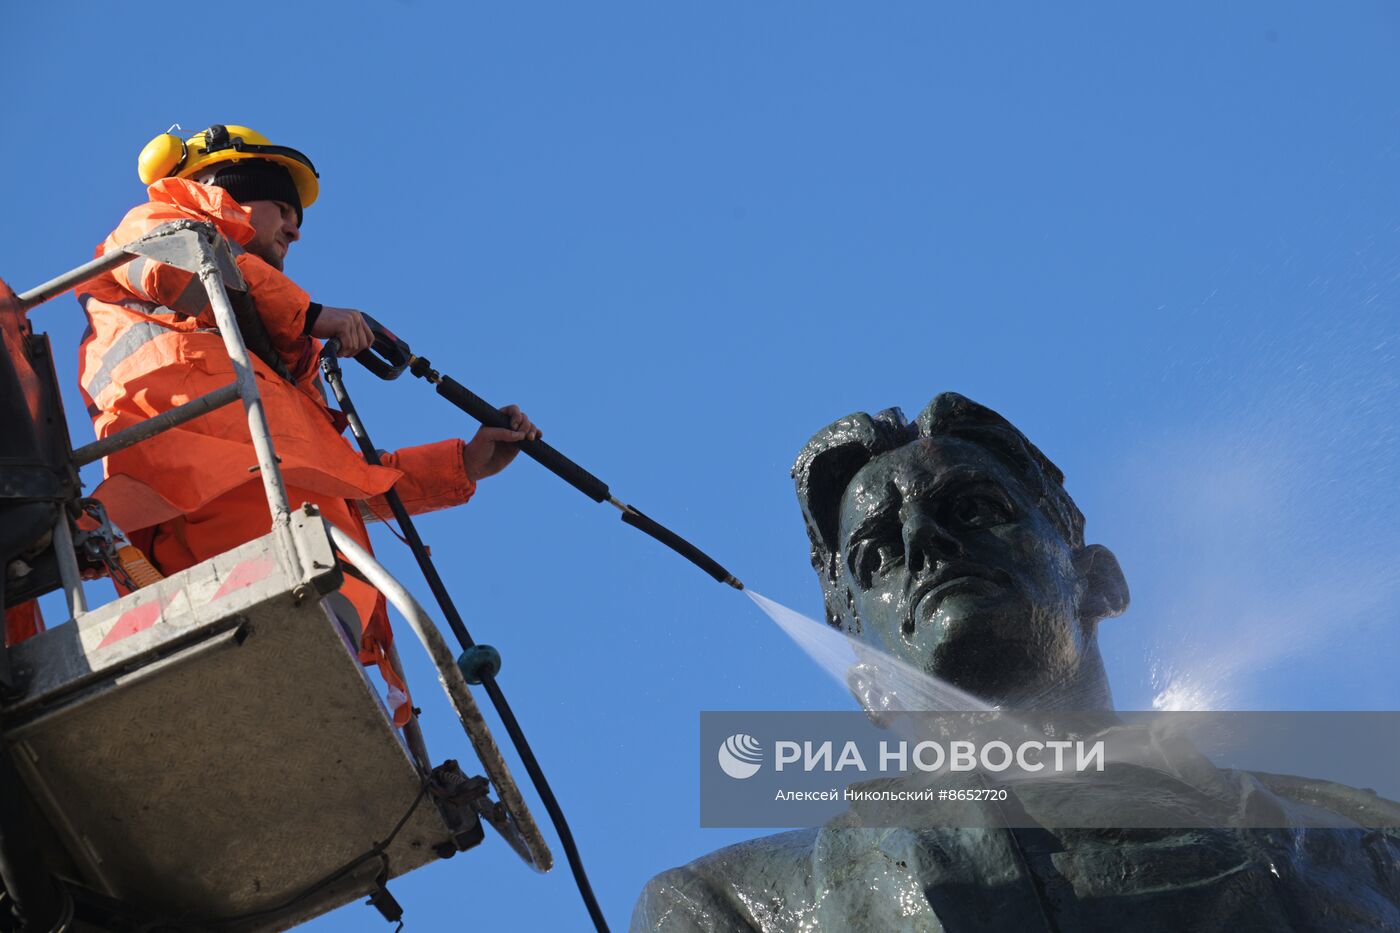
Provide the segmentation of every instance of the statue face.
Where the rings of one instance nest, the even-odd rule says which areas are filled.
[[[1074,674],[1093,637],[1080,622],[1078,608],[1083,591],[1071,546],[1010,471],[978,445],[950,437],[923,438],[874,459],[856,474],[842,497],[839,534],[840,571],[853,599],[845,620],[847,629],[881,650],[991,702],[1013,706]]]

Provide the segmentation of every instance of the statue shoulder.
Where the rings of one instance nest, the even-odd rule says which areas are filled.
[[[646,884],[635,906],[630,925],[631,933],[744,933],[791,926],[812,905],[812,856],[817,830],[801,830],[751,840],[721,849],[678,868],[659,873]]]
[[[1249,774],[1272,793],[1291,802],[1332,813],[1363,826],[1380,826],[1389,827],[1385,832],[1400,840],[1400,803],[1380,796],[1372,789],[1355,787],[1325,780],[1264,772],[1250,771]]]

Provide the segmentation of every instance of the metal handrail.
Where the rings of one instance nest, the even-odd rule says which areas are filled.
[[[22,310],[27,310],[60,295],[73,288],[97,276],[126,264],[136,258],[137,253],[127,253],[123,248],[107,253],[32,289],[16,296]]]
[[[222,407],[240,398],[238,383],[230,383],[213,391],[116,433],[74,450],[72,455],[75,466],[84,466]]]

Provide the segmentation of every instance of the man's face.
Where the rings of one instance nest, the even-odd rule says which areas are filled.
[[[243,205],[252,211],[251,222],[255,232],[253,239],[244,246],[246,250],[263,259],[278,270],[282,270],[290,244],[300,238],[296,209],[293,205],[280,201],[256,200]]]
[[[840,515],[839,570],[852,595],[862,639],[922,670],[992,702],[1005,704],[1033,696],[1075,671],[1088,639],[1077,613],[1082,586],[1073,562],[1073,549],[1010,472],[980,446],[956,438],[923,438],[873,460],[856,475],[843,496]]]

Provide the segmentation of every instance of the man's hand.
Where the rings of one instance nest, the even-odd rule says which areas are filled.
[[[338,355],[342,357],[351,357],[371,346],[374,339],[372,331],[359,311],[353,309],[324,306],[321,313],[316,319],[311,332],[312,336],[325,340],[338,337],[341,345]]]
[[[532,440],[541,438],[541,432],[515,404],[500,409],[510,420],[510,428],[481,427],[464,449],[463,459],[466,472],[474,482],[500,472],[517,456],[519,449],[516,442],[527,439]]]

